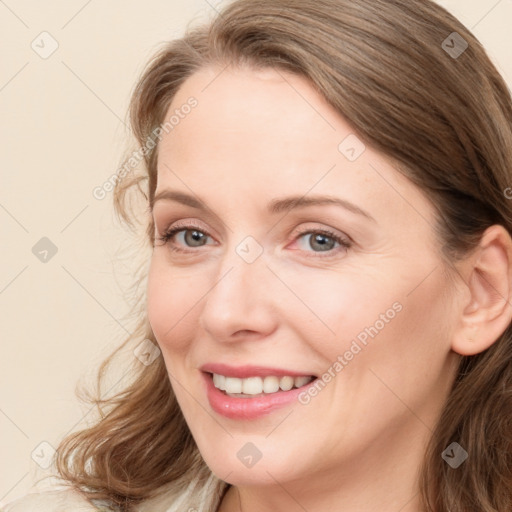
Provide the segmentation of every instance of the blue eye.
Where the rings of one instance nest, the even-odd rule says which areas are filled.
[[[175,235],[181,234],[181,232],[184,236],[183,240],[187,243],[188,246],[193,247],[198,247],[204,245],[206,241],[208,235],[196,229],[192,230],[188,229],[177,229],[172,231],[167,235],[170,239]]]
[[[195,252],[192,248],[197,248],[206,245],[207,239],[212,237],[208,233],[194,225],[187,225],[183,226],[176,226],[169,229],[158,239],[163,245],[167,244],[172,251],[186,253]],[[306,252],[311,252],[315,254],[325,253],[326,256],[331,256],[341,250],[345,250],[351,247],[351,243],[349,239],[338,235],[328,230],[317,229],[319,230],[310,229],[296,234],[296,239],[300,239],[304,237],[308,237],[307,247],[314,250],[302,249]],[[176,238],[183,233],[180,244],[176,243]],[[183,248],[183,245],[188,248]]]
[[[314,249],[315,247],[319,249],[318,251],[314,250],[313,252],[324,252],[332,253],[332,249],[336,249],[336,243],[340,247],[347,249],[351,246],[349,240],[327,230],[308,230],[310,231],[303,232],[299,234],[298,238],[307,237],[307,246]]]
[[[182,233],[185,235],[184,238],[186,243],[191,243],[190,247],[199,247],[206,244],[205,242],[209,235],[203,231],[198,229],[194,226],[176,226],[166,231],[163,236],[158,239],[164,244],[168,244],[177,234]],[[183,250],[178,248],[173,244],[169,244],[172,250],[182,251]]]

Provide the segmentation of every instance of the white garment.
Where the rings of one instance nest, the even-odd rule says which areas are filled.
[[[217,512],[223,494],[228,484],[219,479],[212,473],[205,484],[201,486],[197,479],[190,482],[186,490],[178,493],[171,486],[157,497],[145,501],[133,508],[138,512]],[[93,504],[77,491],[70,488],[51,490],[28,494],[8,504],[0,510],[0,512],[108,512],[112,511],[105,504],[95,499]]]

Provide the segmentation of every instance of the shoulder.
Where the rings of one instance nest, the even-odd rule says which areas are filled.
[[[136,508],[137,512],[153,512],[157,511],[174,512],[207,512],[216,511],[220,504],[222,497],[228,486],[227,483],[221,480],[208,470],[209,475],[206,479],[203,475],[196,475],[196,477],[179,482],[173,482],[161,489],[156,496],[140,504]]]
[[[211,474],[206,480],[199,478],[194,478],[182,487],[174,483],[161,490],[154,498],[145,501],[136,507],[137,512],[154,512],[158,510],[169,512],[181,512],[189,510],[204,511],[217,510],[223,495],[229,484]],[[71,488],[55,490],[50,490],[28,494],[0,508],[0,512],[113,512],[105,503],[98,500],[89,501],[77,491]]]
[[[9,503],[0,509],[0,512],[101,512],[108,512],[107,508],[100,505],[96,506],[90,502],[77,491],[70,489],[62,489],[58,490],[50,490],[28,494]]]

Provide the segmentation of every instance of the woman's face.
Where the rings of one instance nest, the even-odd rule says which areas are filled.
[[[217,476],[233,484],[274,484],[301,480],[305,487],[354,477],[362,470],[393,472],[405,462],[415,468],[451,384],[459,356],[450,350],[454,303],[434,232],[433,207],[418,189],[395,170],[387,159],[359,141],[351,128],[303,78],[284,72],[207,68],[188,78],[174,99],[165,119],[173,117],[173,129],[164,134],[159,147],[157,197],[153,211],[157,239],[174,227],[180,229],[165,242],[157,240],[152,257],[148,286],[148,315],[181,408],[204,459]],[[246,397],[231,397],[214,387],[210,372],[229,377],[230,394],[246,390]],[[282,376],[317,376],[299,390],[272,392],[277,384],[303,383]],[[327,196],[340,201],[328,203],[315,200]],[[236,376],[254,377],[241,382]]]

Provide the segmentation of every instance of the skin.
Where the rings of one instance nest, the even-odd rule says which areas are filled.
[[[158,200],[153,207],[156,238],[178,222],[206,234],[203,246],[183,231],[165,244],[156,240],[148,280],[148,317],[161,350],[176,396],[202,456],[215,475],[232,484],[218,511],[273,511],[420,512],[417,480],[423,452],[452,383],[461,353],[477,353],[492,344],[510,321],[510,307],[492,301],[473,270],[481,263],[502,297],[510,297],[511,238],[499,226],[488,232],[484,245],[459,267],[461,278],[448,279],[439,241],[434,237],[434,209],[420,190],[394,169],[391,161],[369,147],[352,163],[337,149],[341,141],[355,130],[302,78],[279,70],[203,68],[184,83],[171,104],[166,119],[192,95],[199,101],[196,108],[160,140],[157,194],[168,188],[201,198],[209,208],[206,213],[171,200]],[[208,362],[277,366],[319,376],[350,348],[352,341],[398,302],[402,308],[307,405],[296,403],[252,421],[227,419],[210,409],[198,367]],[[266,212],[266,204],[277,197],[327,194],[348,200],[372,216],[373,220],[334,205],[310,206],[275,215]],[[327,251],[309,235],[299,235],[298,231],[327,229],[353,242],[347,250],[327,237]],[[249,265],[235,249],[249,235],[263,248],[263,253]],[[248,441],[256,445],[263,457],[251,469],[242,464],[236,454]],[[468,342],[468,324],[474,329]]]

